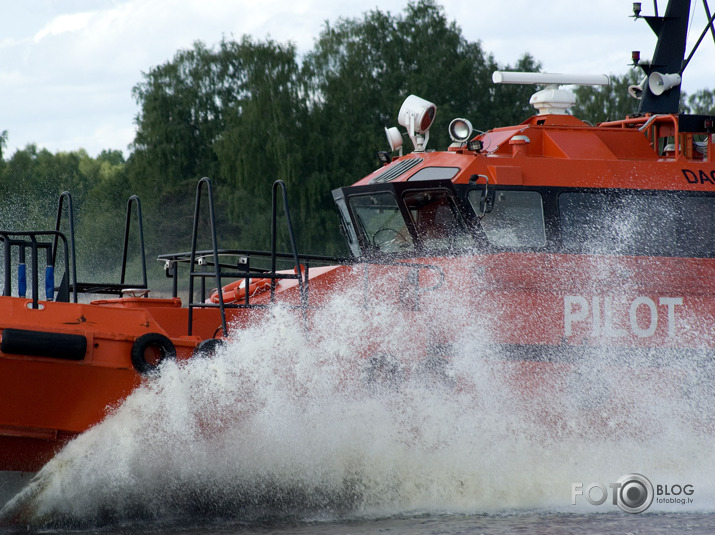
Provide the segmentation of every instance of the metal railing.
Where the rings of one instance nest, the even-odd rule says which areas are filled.
[[[226,308],[264,308],[268,305],[251,303],[250,292],[246,291],[239,301],[226,303],[222,291],[216,291],[217,302],[207,301],[206,280],[212,280],[216,289],[222,289],[224,279],[244,279],[245,289],[250,287],[250,279],[260,278],[271,280],[270,303],[274,302],[276,285],[278,280],[296,280],[299,288],[300,308],[305,312],[308,302],[308,274],[311,263],[343,263],[345,259],[313,255],[299,255],[291,220],[285,183],[279,180],[273,183],[271,234],[271,248],[269,252],[218,248],[212,180],[203,176],[197,186],[192,232],[191,250],[187,252],[159,255],[158,259],[164,262],[166,275],[172,279],[172,294],[175,298],[178,293],[178,265],[189,264],[188,311],[188,335],[192,334],[195,308],[220,308],[221,328],[225,336],[228,332]],[[204,188],[207,196],[211,246],[210,250],[197,250],[201,206]],[[283,203],[283,213],[290,243],[290,253],[277,252],[278,191]],[[252,260],[261,258],[269,262],[269,269],[259,269],[252,266]],[[279,272],[278,261],[285,265],[286,261],[292,263],[293,272]],[[196,290],[196,279],[200,280],[198,296]],[[234,258],[235,262],[228,262],[227,258]]]
[[[71,194],[66,191],[59,195],[55,230],[34,230],[26,231],[0,230],[0,240],[3,246],[3,264],[4,268],[3,295],[11,297],[13,282],[13,259],[17,258],[17,296],[26,298],[28,268],[26,252],[30,250],[30,260],[29,265],[31,285],[32,307],[38,309],[39,293],[39,281],[40,251],[45,251],[45,301],[78,302],[78,293],[114,294],[121,295],[125,290],[133,288],[148,289],[141,205],[138,196],[130,196],[127,207],[121,265],[120,283],[78,283],[73,201]],[[135,205],[137,214],[142,282],[138,284],[126,284],[126,273],[132,214],[132,209]],[[62,246],[64,271],[59,286],[55,286],[55,271],[60,242]],[[64,217],[69,231],[69,238],[61,230]]]
[[[158,260],[164,263],[165,274],[172,279],[172,297],[178,297],[179,265],[188,265],[188,335],[193,334],[194,310],[204,308],[220,308],[221,330],[224,336],[228,333],[226,310],[236,308],[265,308],[275,303],[277,283],[282,280],[296,280],[301,303],[292,306],[301,310],[305,322],[309,305],[309,284],[311,267],[339,264],[354,264],[357,260],[340,257],[299,254],[289,210],[286,185],[281,181],[274,182],[272,192],[271,251],[232,249],[219,249],[218,245],[212,181],[204,176],[197,185],[190,251],[159,255]],[[420,308],[420,295],[440,288],[444,282],[444,273],[439,266],[383,258],[369,261],[363,260],[363,306],[369,306],[371,266],[384,266],[408,269],[409,273],[403,282],[400,297],[404,304],[414,309]],[[259,303],[252,302],[251,292],[245,290],[239,299],[227,303],[222,292],[226,278],[233,281],[243,280],[244,288],[249,289],[251,279],[270,279],[270,299],[262,297]],[[211,249],[197,250],[198,235],[204,189],[208,204],[208,218]],[[290,249],[288,253],[277,251],[278,199],[280,195],[283,205],[283,211]],[[421,287],[420,273],[429,271],[437,274],[437,280],[432,286]],[[207,280],[213,281],[213,292],[211,299],[207,299]],[[268,265],[268,268],[257,268],[254,264]]]
[[[123,291],[130,289],[148,289],[148,284],[143,227],[143,219],[140,198],[134,194],[128,199],[125,220],[125,230],[123,242],[120,280],[119,284],[105,282],[93,283],[77,281],[76,244],[74,222],[74,211],[71,193],[64,191],[59,198],[55,229],[58,234],[61,227],[63,215],[63,207],[66,200],[67,210],[67,224],[69,228],[69,244],[71,260],[70,268],[72,281],[69,285],[72,295],[73,302],[77,302],[77,293],[89,293],[122,295]],[[132,206],[136,206],[140,259],[141,257],[141,268],[142,282],[138,284],[126,284],[126,272],[128,256],[132,210]],[[57,239],[56,237],[53,249],[53,260],[56,253]]]
[[[13,250],[17,249],[18,253],[17,278],[18,297],[26,297],[27,287],[27,274],[26,249],[30,248],[30,268],[32,309],[39,309],[39,283],[39,251],[45,250],[45,300],[50,301],[54,300],[55,284],[54,270],[58,240],[62,241],[64,253],[64,266],[69,265],[68,247],[66,238],[62,233],[55,231],[37,231],[17,232],[0,230],[0,240],[3,244],[3,263],[4,269],[3,296],[12,296],[12,264]],[[67,279],[63,277],[63,282],[60,286],[60,294],[67,291]],[[52,241],[41,241],[42,237],[52,238]]]

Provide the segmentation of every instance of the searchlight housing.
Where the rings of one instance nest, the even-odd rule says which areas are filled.
[[[427,143],[429,138],[429,130],[434,121],[436,113],[436,106],[432,103],[421,98],[415,95],[410,95],[405,100],[402,105],[398,114],[398,122],[401,126],[405,127],[410,138],[413,143],[415,152],[424,152]]]
[[[399,155],[402,156],[402,149],[403,141],[402,136],[399,131],[397,127],[385,127],[385,132],[391,152],[399,150]]]
[[[462,118],[455,118],[450,123],[448,129],[449,134],[453,142],[453,145],[460,146],[467,142],[470,138],[473,132],[473,126],[469,120]]]

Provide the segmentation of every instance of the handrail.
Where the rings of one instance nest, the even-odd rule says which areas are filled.
[[[74,217],[72,197],[68,191],[63,191],[59,197],[55,231],[59,233],[61,224],[63,199],[67,200],[69,215],[68,213],[70,236],[71,266],[71,272],[68,264],[65,269],[70,272],[73,302],[78,302],[77,294],[78,290],[77,285],[76,254],[74,223]],[[53,265],[55,263],[57,248],[57,236],[55,236],[52,252]]]
[[[271,279],[270,304],[275,302],[277,280],[297,279],[303,319],[307,321],[309,276],[310,263],[314,261],[327,264],[354,264],[356,259],[328,256],[299,254],[288,203],[286,185],[281,179],[274,182],[272,192],[271,251],[261,251],[230,249],[219,249],[217,245],[217,235],[212,183],[210,177],[202,177],[197,184],[190,251],[158,255],[157,260],[164,262],[165,273],[172,281],[172,296],[177,297],[179,264],[188,263],[189,273],[188,302],[188,334],[193,335],[194,308],[220,308],[221,328],[224,336],[228,335],[226,308],[264,308],[270,305],[265,303],[251,304],[246,291],[241,302],[225,303],[222,290],[222,280],[228,277],[245,279],[248,288],[248,279],[257,278]],[[418,307],[420,294],[435,290],[444,283],[444,273],[438,266],[385,259],[365,263],[388,265],[409,269],[413,272],[408,281],[414,288],[414,306]],[[204,187],[208,198],[209,208],[209,222],[211,238],[211,250],[197,250],[199,218]],[[283,201],[283,209],[290,245],[290,253],[277,252],[278,190]],[[430,270],[437,273],[437,283],[428,287],[420,287],[419,279],[421,270]],[[214,279],[217,302],[206,301],[205,288],[205,279]],[[278,273],[278,259],[293,261],[293,273]],[[251,267],[251,257],[260,257],[270,261],[269,269]],[[201,280],[201,300],[195,300],[195,280],[198,276]],[[238,262],[228,263],[225,257],[238,257]]]
[[[239,249],[217,249],[219,257],[240,256],[263,256],[270,259],[271,255],[270,251],[261,250]],[[299,254],[299,259],[314,260],[327,263],[351,264],[356,262],[355,258],[312,254]],[[160,261],[166,261],[188,263],[191,251],[185,252],[159,254],[156,258]],[[196,257],[211,257],[213,252],[212,248],[211,250],[196,250]],[[276,258],[294,259],[292,253],[276,252]]]
[[[64,259],[66,270],[69,263],[67,239],[60,231],[0,231],[0,238],[4,246],[4,276],[3,295],[12,295],[12,267],[11,248],[16,245],[19,249],[18,276],[18,293],[20,297],[25,297],[26,280],[25,247],[31,247],[32,309],[39,309],[39,283],[38,250],[43,248],[46,252],[45,273],[45,284],[46,300],[51,302],[54,298],[54,267],[57,250],[57,244],[60,239],[63,243]],[[41,242],[37,240],[41,236],[53,236],[52,242]]]
[[[128,199],[125,226],[125,230],[123,246],[122,265],[121,269],[120,284],[124,286],[127,263],[128,245],[130,228],[131,212],[132,203],[136,203],[137,212],[139,239],[139,244],[141,260],[142,274],[142,288],[148,288],[148,284],[145,251],[145,246],[143,228],[143,220],[141,206],[141,201],[137,195],[133,195]]]
[[[679,131],[679,125],[677,116],[672,114],[654,114],[649,116],[631,117],[625,119],[614,121],[609,121],[597,124],[600,127],[625,127],[629,125],[633,126],[642,125],[637,129],[641,132],[645,132],[653,123],[664,122],[672,122],[674,129],[674,153],[678,156],[680,152]],[[653,146],[654,140],[647,136]]]
[[[295,265],[295,272],[297,276],[301,301],[301,306],[305,317],[307,306],[307,278],[303,273],[298,256],[296,242],[292,225],[287,197],[287,188],[285,182],[281,180],[277,180],[273,183],[272,192],[272,216],[271,239],[271,301],[275,300],[276,272],[276,266],[277,202],[276,189],[281,188],[285,219],[289,236],[291,251]]]
[[[673,121],[677,125],[677,119],[675,115],[669,114],[656,114],[652,115],[646,115],[635,117],[628,117],[628,118],[598,123],[597,127],[623,127],[631,125],[636,126],[634,125],[645,124],[640,128],[643,129],[650,125],[654,120],[668,119]]]
[[[209,205],[210,228],[212,243],[212,253],[215,269],[214,274],[217,288],[221,290],[221,274],[218,259],[217,237],[215,219],[215,212],[213,198],[213,191],[211,179],[207,177],[203,177],[199,181],[197,185],[193,223],[189,270],[189,302],[187,306],[189,310],[188,321],[188,335],[192,335],[193,319],[193,309],[198,304],[193,302],[194,294],[194,276],[206,277],[206,273],[199,273],[194,271],[194,267],[196,259],[196,253],[198,226],[202,186],[206,185]],[[221,327],[225,337],[228,333],[225,311],[225,304],[223,298],[222,292],[218,290],[218,296],[221,319]]]
[[[260,277],[271,279],[271,303],[275,300],[276,279],[297,279],[301,298],[301,308],[305,311],[307,307],[307,286],[297,250],[296,240],[291,221],[287,198],[287,187],[281,179],[274,182],[272,200],[271,255],[271,267],[269,272],[251,271],[249,265],[245,264],[245,270],[238,274],[222,272],[218,248],[212,183],[210,177],[204,177],[199,180],[197,187],[192,232],[191,249],[189,255],[189,297],[188,334],[191,335],[193,330],[193,308],[204,308],[212,305],[206,303],[194,301],[194,277],[200,277],[203,285],[206,278],[214,277],[216,288],[222,289],[222,277],[239,275],[245,278]],[[295,267],[295,274],[277,274],[277,258],[286,256],[277,252],[277,191],[281,189],[284,213],[288,230],[292,257]],[[210,251],[200,254],[197,249],[198,228],[202,191],[206,187],[209,206],[209,219],[212,247]],[[221,318],[221,326],[224,336],[228,335],[228,330],[225,311],[227,307],[222,292],[218,290],[217,295]],[[177,286],[176,258],[165,255],[158,258],[166,260],[167,274],[174,277],[174,293]],[[213,258],[213,271],[195,271],[198,256]],[[247,291],[244,300],[244,306],[249,306]]]
[[[79,290],[95,293],[120,293],[123,288],[127,286],[125,282],[132,205],[137,204],[137,214],[142,275],[142,285],[133,285],[144,289],[148,288],[148,280],[146,266],[145,246],[143,228],[143,219],[140,198],[134,194],[128,200],[127,205],[120,280],[120,284],[88,283],[79,283],[77,277],[76,244],[74,221],[74,212],[72,196],[68,191],[63,191],[59,197],[57,215],[56,219],[55,232],[60,232],[63,214],[64,201],[66,200],[69,231],[69,244],[71,256],[71,264],[66,268],[70,273],[71,281],[70,286],[72,290],[72,301],[76,303],[78,299],[77,295]],[[55,263],[57,244],[57,237],[55,237],[52,250],[52,263]]]

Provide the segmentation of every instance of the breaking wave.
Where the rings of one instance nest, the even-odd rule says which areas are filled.
[[[613,482],[624,474],[638,472],[656,483],[693,485],[692,505],[673,505],[671,510],[708,510],[715,502],[711,483],[715,478],[711,434],[697,421],[698,409],[657,389],[644,388],[642,374],[612,366],[608,354],[590,354],[579,366],[559,367],[537,359],[518,366],[490,343],[488,318],[475,317],[474,306],[455,298],[433,303],[418,318],[399,304],[356,305],[361,299],[347,290],[316,311],[308,329],[295,311],[277,306],[258,323],[240,331],[212,357],[163,365],[160,376],[147,380],[99,424],[68,444],[4,509],[1,517],[29,524],[100,524],[137,520],[220,517],[254,521],[270,519],[328,519],[416,514],[508,512],[530,510],[578,512],[618,511],[609,501],[598,508],[582,500],[572,506],[572,483]],[[613,404],[613,392],[628,392],[624,403]]]

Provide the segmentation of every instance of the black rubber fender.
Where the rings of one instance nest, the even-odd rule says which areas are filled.
[[[2,339],[0,343],[0,351],[7,354],[12,354],[43,357],[79,361],[85,358],[87,347],[87,341],[86,336],[71,334],[7,328],[2,331]]]
[[[196,347],[193,353],[193,357],[197,357],[202,358],[215,356],[217,350],[224,346],[226,342],[224,340],[215,338],[211,338],[201,341]]]
[[[147,333],[137,338],[134,343],[131,350],[131,357],[132,363],[136,371],[143,375],[155,373],[163,360],[176,358],[176,350],[174,345],[169,338],[159,333]],[[147,362],[145,354],[146,349],[154,348],[158,350],[160,354],[155,364]]]

